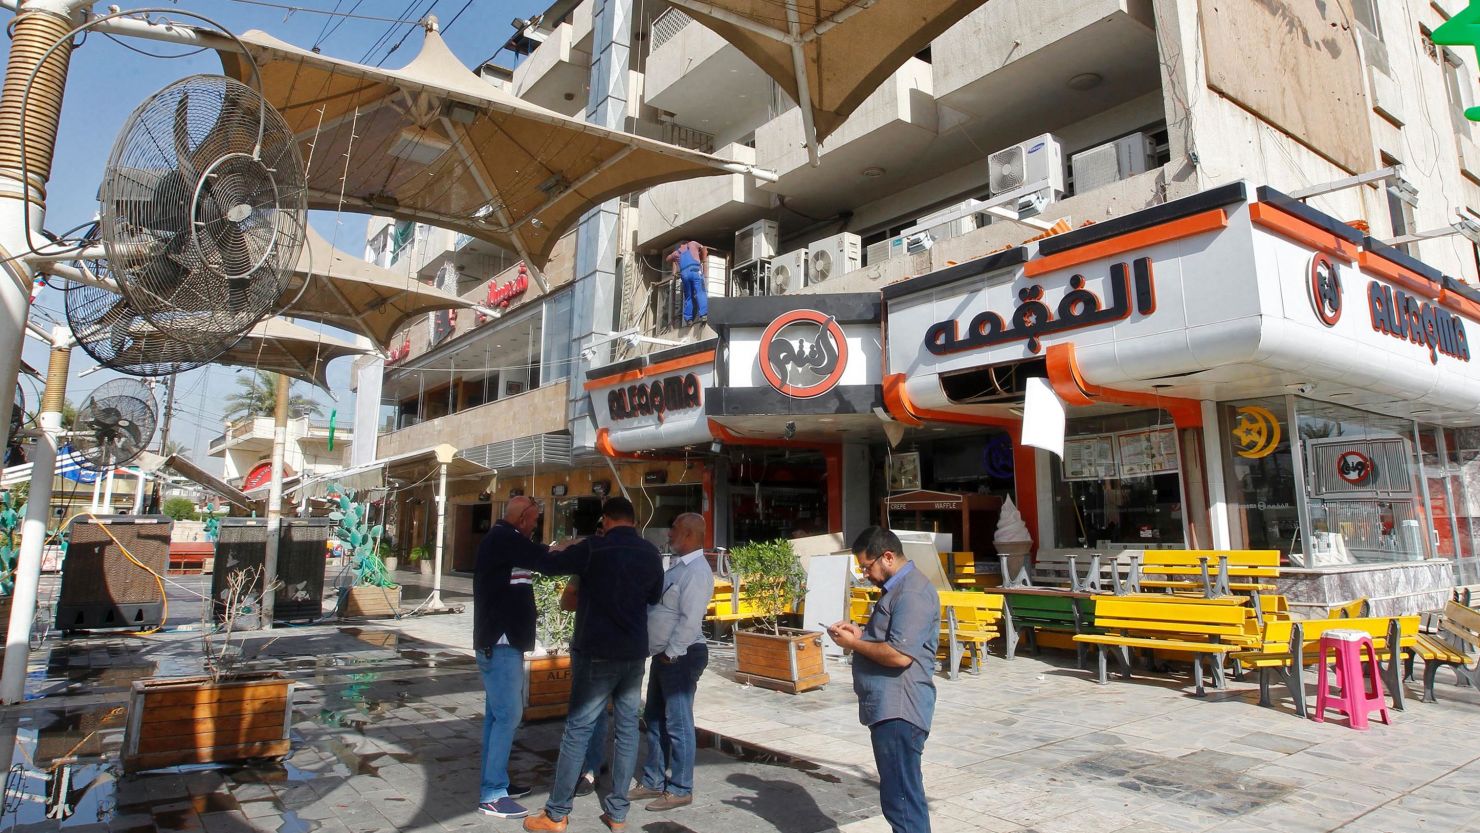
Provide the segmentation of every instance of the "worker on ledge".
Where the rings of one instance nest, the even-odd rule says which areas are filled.
[[[708,324],[708,302],[705,284],[704,266],[707,261],[708,249],[693,239],[681,243],[666,259],[673,267],[673,274],[681,279],[683,326],[691,326],[696,313],[700,324]]]

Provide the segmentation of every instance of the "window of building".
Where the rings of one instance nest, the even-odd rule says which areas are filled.
[[[1220,405],[1220,425],[1224,462],[1226,500],[1232,540],[1236,548],[1279,550],[1286,560],[1299,543],[1300,520],[1297,492],[1299,485],[1286,402],[1284,396],[1224,403]]]
[[[1470,132],[1469,121],[1465,114],[1473,103],[1470,75],[1463,62],[1456,53],[1446,48],[1442,50],[1444,78],[1451,111],[1451,120],[1457,132],[1467,136]]]
[[[571,373],[571,367],[574,356],[574,343],[573,294],[568,291],[550,297],[544,302],[542,331],[543,339],[543,361],[540,365],[539,377],[542,384],[568,378]]]
[[[1310,534],[1309,545],[1290,559],[1299,566],[1316,567],[1419,560],[1430,557],[1431,525],[1425,499],[1415,429],[1411,420],[1379,415],[1325,402],[1297,398],[1295,406]]]
[[[1161,411],[1143,411],[1072,419],[1067,422],[1063,459],[1052,467],[1055,546],[1065,548],[1084,547],[1110,549],[1182,548],[1185,544],[1180,457],[1177,432],[1169,415]]]
[[[1380,20],[1378,16],[1376,0],[1352,0],[1353,15],[1359,25],[1365,29],[1368,34],[1380,39],[1382,35]]]

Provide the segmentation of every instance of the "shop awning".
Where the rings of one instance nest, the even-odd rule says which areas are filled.
[[[378,459],[370,463],[318,475],[305,479],[290,489],[285,487],[285,494],[292,493],[300,497],[318,498],[326,496],[330,486],[338,486],[351,492],[360,492],[386,489],[388,476],[392,469],[409,467],[426,468],[429,472],[434,471],[438,461],[438,447],[413,451]],[[448,481],[455,481],[493,477],[496,471],[460,456],[451,456],[448,466]]]
[[[382,349],[388,349],[391,340],[409,319],[436,310],[474,307],[474,303],[421,282],[413,277],[399,275],[337,249],[310,227],[294,279],[283,297],[283,302],[293,304],[281,314],[290,317],[314,321],[364,335]]]
[[[247,511],[251,511],[257,508],[255,502],[244,493],[180,455],[176,454],[164,459],[162,466],[172,469],[192,481],[210,490],[228,502]]]
[[[986,0],[669,0],[742,52],[778,83],[787,94],[802,107],[810,155],[816,165],[816,144],[836,130],[857,107],[899,67]]]
[[[328,389],[326,374],[328,364],[336,358],[368,352],[363,348],[291,323],[281,318],[271,318],[259,323],[242,339],[213,363],[238,366],[279,373]]]
[[[254,29],[240,37],[261,67],[263,92],[297,135],[309,166],[308,201],[310,208],[335,210],[341,207],[428,223],[476,237],[515,252],[538,269],[543,267],[559,237],[587,210],[602,201],[666,182],[729,172],[765,174],[749,166],[583,122],[523,101],[468,71],[431,27],[416,58],[398,71],[368,67],[302,50]],[[243,55],[223,50],[220,55],[226,73],[250,84],[253,70]]]

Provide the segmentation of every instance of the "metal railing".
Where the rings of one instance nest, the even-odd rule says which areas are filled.
[[[663,122],[662,137],[664,142],[681,147],[706,153],[714,153],[715,147],[714,135],[671,122]]]

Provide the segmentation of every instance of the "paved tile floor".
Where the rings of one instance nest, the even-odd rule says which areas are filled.
[[[1196,699],[1184,674],[1139,676],[1100,687],[1066,655],[1047,652],[1042,658],[990,659],[980,675],[938,680],[940,703],[926,754],[926,779],[936,831],[1138,831],[1341,831],[1349,833],[1480,830],[1480,691],[1457,688],[1442,671],[1439,704],[1420,704],[1411,684],[1408,710],[1366,732],[1296,718],[1289,707],[1260,708],[1252,681]],[[17,733],[17,749],[0,829],[311,833],[518,829],[518,824],[475,815],[481,694],[469,655],[471,619],[468,611],[387,622],[326,624],[277,631],[262,660],[299,680],[293,752],[284,764],[122,776],[118,766],[128,682],[140,676],[198,671],[198,633],[176,631],[145,638],[52,638],[32,659],[31,701],[0,714],[0,726]],[[718,646],[698,699],[698,722],[710,747],[699,757],[696,804],[658,817],[634,807],[631,829],[654,833],[742,833],[747,831],[883,833],[867,731],[858,725],[846,666],[835,666],[833,684],[797,697],[736,684],[730,652]],[[536,786],[549,784],[559,740],[559,720],[527,725],[518,738],[513,769]],[[571,831],[600,831],[595,798],[581,798]],[[466,602],[467,580],[452,578],[443,585],[448,603]],[[171,624],[191,623],[188,593],[184,593]],[[406,574],[408,600],[424,595]]]

